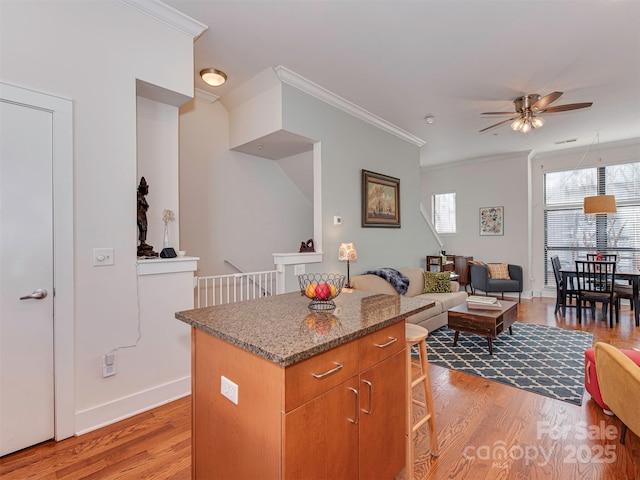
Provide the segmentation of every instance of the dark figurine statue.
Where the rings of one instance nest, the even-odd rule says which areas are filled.
[[[148,193],[149,190],[148,185],[144,177],[141,177],[140,183],[137,190],[137,222],[139,233],[139,244],[137,248],[137,257],[157,257],[158,253],[153,251],[153,246],[146,244],[147,232],[147,218],[146,213],[149,207],[149,205],[145,197]]]
[[[299,253],[308,252],[315,252],[313,239],[310,239],[306,242],[301,242]]]

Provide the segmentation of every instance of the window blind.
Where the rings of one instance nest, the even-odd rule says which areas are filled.
[[[437,232],[441,234],[456,234],[456,195],[453,191],[452,193],[434,194],[432,198],[433,225]]]
[[[544,178],[545,277],[545,285],[555,285],[550,258],[557,254],[563,266],[572,266],[575,260],[586,260],[586,254],[596,252],[618,254],[618,270],[637,270],[640,266],[640,162],[545,173]],[[617,214],[584,215],[582,208],[584,196],[603,195],[616,195]]]

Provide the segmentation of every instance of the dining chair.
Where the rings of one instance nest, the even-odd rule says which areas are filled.
[[[593,319],[596,315],[595,308],[596,303],[602,303],[602,317],[606,320],[607,305],[609,310],[609,323],[611,328],[613,328],[613,314],[615,308],[616,320],[616,324],[619,320],[619,307],[618,296],[614,289],[616,262],[597,261],[593,262],[587,261],[575,261],[578,293],[577,311],[578,323],[581,323],[583,306],[589,301]]]
[[[628,299],[630,304],[630,309],[632,312],[634,307],[633,296],[633,286],[630,284],[623,284],[615,283],[614,286],[614,290],[618,297],[618,308],[620,308],[620,299]]]
[[[556,285],[556,304],[554,314],[558,312],[559,309],[562,309],[562,317],[566,316],[566,307],[577,307],[577,296],[578,292],[573,287],[573,285],[566,285],[564,276],[561,271],[561,264],[558,256],[552,256],[551,259]],[[574,303],[570,302],[574,299]]]
[[[598,254],[596,253],[592,253],[594,254],[587,253],[586,255],[587,261],[598,261],[617,262],[617,254],[600,254],[601,259],[598,259]]]

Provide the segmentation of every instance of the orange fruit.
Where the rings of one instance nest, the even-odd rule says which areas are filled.
[[[317,284],[313,283],[311,283],[306,287],[305,291],[305,295],[309,298],[315,298],[316,294],[316,290]]]

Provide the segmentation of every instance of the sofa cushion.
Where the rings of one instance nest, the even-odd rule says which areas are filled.
[[[450,292],[450,285],[451,281],[449,272],[430,272],[426,271],[423,273],[424,277],[424,288],[423,293],[445,293]]]
[[[416,298],[427,300],[434,300],[441,310],[442,311],[446,311],[452,308],[465,302],[467,297],[467,293],[463,291],[456,291],[458,292],[444,293],[429,293],[420,295]]]
[[[366,275],[360,275],[350,278],[350,284],[354,289],[378,293],[382,294],[399,295],[396,289],[387,281],[376,275],[368,274]]]
[[[493,264],[488,264],[487,266],[489,270],[489,277],[492,279],[505,279],[510,280],[508,265],[507,263],[495,263]]]
[[[424,280],[423,269],[415,267],[416,268],[410,268],[400,269],[400,272],[404,275],[409,278],[410,281],[408,289],[405,295],[407,297],[414,297],[423,293],[424,287]]]

